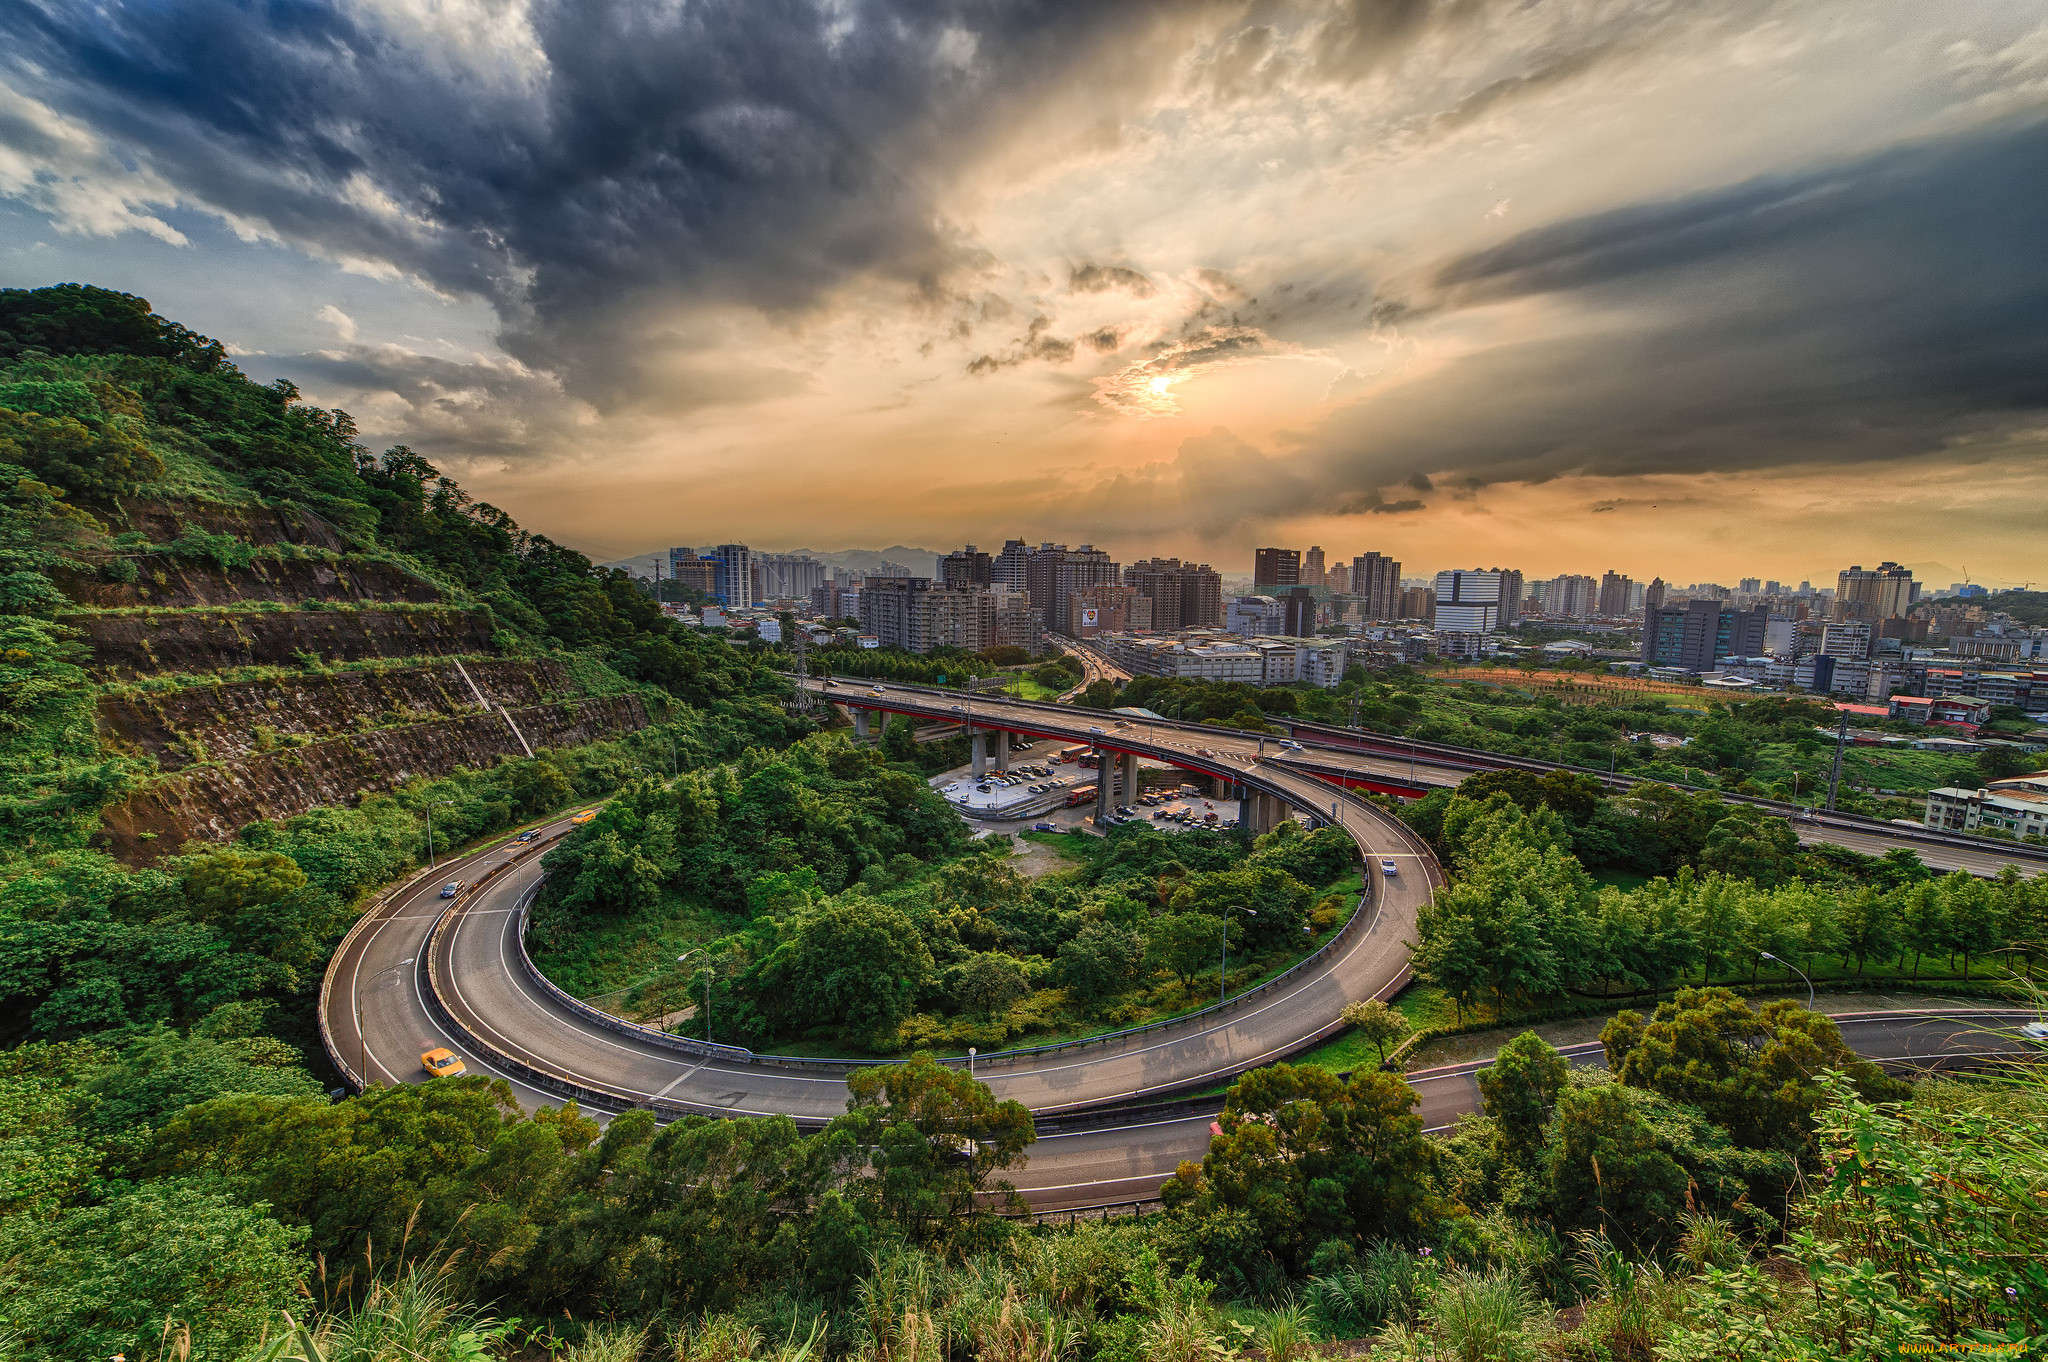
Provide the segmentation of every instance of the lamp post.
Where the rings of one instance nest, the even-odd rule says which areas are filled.
[[[676,957],[676,963],[679,967],[693,956],[704,952],[705,948],[694,948]],[[707,1034],[706,1039],[708,1045],[710,1038],[710,1024],[708,1001],[707,994]],[[687,980],[685,980],[685,999],[687,1002]]]
[[[1229,914],[1233,911],[1240,912],[1247,916],[1257,917],[1256,911],[1242,905],[1232,905],[1225,908],[1222,917],[1223,926],[1222,939],[1222,955],[1219,973],[1219,1007],[1227,998],[1227,955],[1228,943],[1227,938]]]
[[[1767,951],[1759,951],[1761,958],[1786,965],[1801,977],[1806,982],[1809,992],[1809,999],[1808,1010],[1812,1012],[1815,1008],[1815,994],[1811,980],[1796,966]]]
[[[432,821],[432,808],[439,804],[447,804],[458,802],[453,799],[442,799],[440,800],[431,800],[426,807],[426,813],[430,869],[437,869],[437,861],[435,855],[434,837]]]
[[[970,1046],[968,1050],[968,1057],[969,1061],[968,1070],[971,1081],[974,1076],[974,1070],[975,1060],[978,1053],[977,1047]]]

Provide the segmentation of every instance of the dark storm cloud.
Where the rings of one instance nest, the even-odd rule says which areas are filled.
[[[1399,385],[1334,417],[1306,446],[1341,484],[1389,487],[1419,471],[1454,471],[1483,482],[1539,482],[1566,474],[1690,473],[1805,464],[1868,464],[2034,427],[2048,406],[2048,202],[2048,125],[2038,120],[1977,131],[1807,173],[1559,223],[1446,263],[1406,303],[1417,320],[1516,302],[1572,308],[1591,320],[1538,340],[1481,349],[1409,385]]]
[[[492,299],[521,358],[566,372],[574,385],[601,395],[623,381],[633,359],[627,325],[634,308],[688,300],[739,302],[773,311],[803,310],[849,276],[871,274],[915,284],[940,277],[966,254],[936,213],[928,188],[1011,99],[1067,69],[1077,54],[1140,28],[1153,6],[917,0],[754,0],[653,7],[616,0],[542,0],[529,16],[541,61],[524,61],[516,47],[465,51],[397,33],[338,0],[248,6],[213,0],[161,5],[83,5],[43,0],[10,6],[0,28],[13,81],[139,156],[189,199],[336,256],[388,263],[449,291]],[[504,17],[471,26],[502,40]]]

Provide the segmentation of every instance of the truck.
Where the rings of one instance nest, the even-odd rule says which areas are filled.
[[[1068,792],[1066,807],[1077,807],[1085,803],[1091,803],[1096,799],[1097,787],[1094,783],[1074,788]]]

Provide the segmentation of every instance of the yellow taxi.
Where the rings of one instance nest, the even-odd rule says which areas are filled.
[[[421,1054],[422,1067],[432,1077],[450,1077],[462,1075],[465,1071],[465,1066],[462,1060],[446,1048],[435,1048]]]
[[[591,821],[595,818],[597,810],[589,809],[578,812],[570,817],[570,821],[575,824],[583,824]]]

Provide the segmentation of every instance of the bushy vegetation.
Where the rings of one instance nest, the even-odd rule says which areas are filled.
[[[1354,872],[1354,850],[1342,832],[1287,825],[1251,845],[1207,831],[1168,836],[1134,823],[1075,847],[1076,868],[1031,883],[1007,866],[1008,838],[970,842],[956,814],[922,780],[835,736],[819,736],[779,752],[755,751],[726,766],[631,786],[543,861],[550,873],[533,928],[543,967],[584,958],[577,943],[626,922],[638,933],[685,916],[713,943],[706,973],[690,976],[699,999],[711,988],[720,1039],[765,1046],[801,1040],[886,1054],[928,1046],[988,1048],[1025,1034],[1134,1024],[1206,999],[1222,953],[1224,909],[1251,909],[1229,914],[1234,976],[1252,978],[1309,947],[1348,916],[1350,902],[1327,892]],[[657,975],[638,995],[659,1008],[675,1000],[674,981]],[[571,983],[592,994],[630,981],[579,969]]]
[[[2048,877],[2025,878],[2014,866],[1990,883],[1961,871],[1938,878],[1902,849],[1880,860],[1832,849],[1803,850],[1786,820],[1714,797],[1647,784],[1610,799],[1586,776],[1485,773],[1400,811],[1431,842],[1453,879],[1418,915],[1417,975],[1441,988],[1461,1014],[1477,1008],[1498,1017],[1569,995],[1601,997],[1665,991],[1684,981],[1754,983],[1761,977],[1787,977],[1786,961],[1817,978],[1859,979],[1876,969],[1900,978],[1985,977],[1988,959],[2031,977],[2036,957],[2048,952]],[[1596,883],[1583,863],[1634,869],[1656,877],[1631,890]]]

